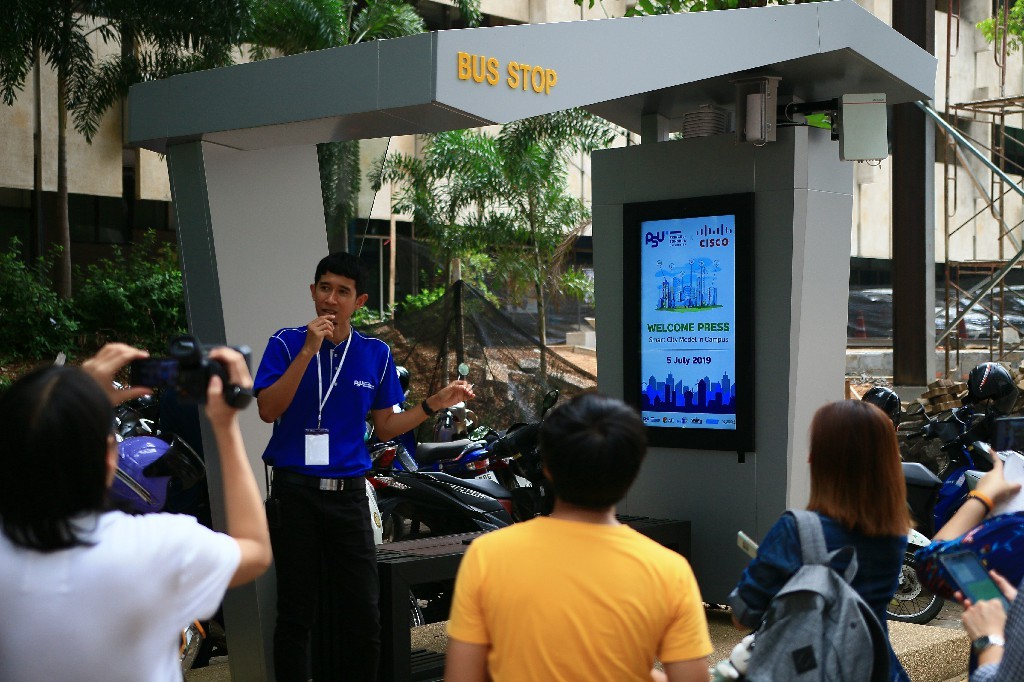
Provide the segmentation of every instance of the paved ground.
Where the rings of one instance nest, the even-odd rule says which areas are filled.
[[[579,350],[576,346],[553,345],[548,348],[579,368],[595,377],[597,374],[597,360],[596,351]]]
[[[960,607],[954,603],[947,603],[936,619],[926,626],[890,623],[890,637],[894,648],[910,674],[913,682],[966,682],[967,640],[960,626]],[[711,658],[713,663],[726,658],[743,634],[732,628],[729,612],[717,609],[708,609],[707,614],[714,652]],[[412,648],[444,652],[447,645],[445,623],[435,623],[412,630]],[[231,678],[226,659],[216,659],[211,666],[186,673],[186,682],[229,682]]]

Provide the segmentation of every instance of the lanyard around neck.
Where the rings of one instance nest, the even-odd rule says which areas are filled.
[[[328,399],[336,384],[338,377],[343,366],[349,350],[353,342],[353,333],[350,329],[350,333],[338,367],[334,375],[325,396],[323,392],[323,387],[321,361],[319,353],[317,355],[318,379],[318,384],[319,400],[317,429],[321,428],[322,412],[324,407]]]

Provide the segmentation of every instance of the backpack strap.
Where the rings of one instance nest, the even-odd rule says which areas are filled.
[[[847,583],[851,583],[857,572],[858,566],[856,551],[852,546],[847,546],[830,553],[828,552],[820,517],[814,512],[796,509],[787,511],[795,520],[799,536],[803,565],[822,565],[831,566],[832,562],[841,555],[849,553],[850,557],[849,563],[842,576]]]

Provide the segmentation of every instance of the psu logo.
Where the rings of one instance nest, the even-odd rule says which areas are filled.
[[[663,242],[665,238],[665,233],[663,232],[651,233],[653,232],[647,232],[645,235],[645,245],[652,245],[652,248],[655,248],[659,246],[661,242]]]

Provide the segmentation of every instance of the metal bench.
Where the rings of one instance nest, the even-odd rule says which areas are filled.
[[[444,665],[444,654],[419,650],[410,652],[409,597],[411,588],[417,585],[454,579],[463,555],[474,538],[482,534],[478,532],[404,541],[381,545],[377,553],[380,580],[381,642],[381,657],[379,676],[380,682],[399,682],[441,679]],[[313,635],[313,680],[343,679],[343,662],[339,661],[330,634],[333,629],[330,620],[332,593],[329,585],[324,585],[320,618]],[[618,515],[619,521],[690,559],[691,527],[689,521],[667,520],[636,516]]]

